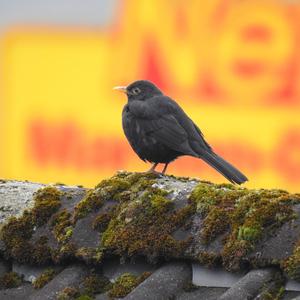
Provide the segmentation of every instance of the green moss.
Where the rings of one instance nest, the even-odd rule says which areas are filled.
[[[6,273],[1,277],[0,278],[0,289],[4,289],[15,288],[21,285],[22,283],[22,279],[17,273],[13,272],[8,272],[10,273]]]
[[[104,180],[96,186],[95,190],[99,190],[103,199],[106,200],[114,200],[120,202],[128,201],[133,199],[132,195],[151,186],[155,181],[156,175],[149,173],[150,174],[142,173],[135,173],[119,172],[118,174],[109,179]]]
[[[261,287],[260,292],[259,299],[266,300],[278,300],[282,299],[282,297],[285,291],[284,284],[285,286],[285,279],[281,272],[276,272],[273,277],[272,280],[266,283]]]
[[[90,190],[81,202],[77,205],[73,217],[65,208],[61,211],[57,212],[61,204],[60,200],[62,193],[54,187],[48,187],[38,190],[34,197],[34,207],[29,211],[25,211],[21,217],[17,218],[12,218],[5,224],[1,230],[1,237],[5,244],[6,248],[6,257],[12,258],[21,263],[40,264],[45,264],[52,260],[57,263],[77,257],[86,261],[99,263],[102,259],[103,251],[98,249],[86,251],[86,249],[80,249],[76,252],[74,245],[70,243],[70,239],[73,233],[74,220],[85,216],[89,213],[98,209],[102,206],[104,202],[111,199],[117,201],[121,204],[134,199],[138,193],[146,187],[150,189],[154,181],[152,175],[120,173],[108,180],[102,181],[95,190]],[[43,236],[32,242],[32,238],[35,228],[48,222],[54,236],[59,244],[59,249],[51,249],[48,245],[47,237]],[[109,211],[97,217],[94,222],[93,227],[101,231],[105,231],[109,223],[110,215],[116,216],[113,208]],[[164,199],[158,197],[157,199],[153,199],[153,210],[161,209],[164,210],[167,203]]]
[[[289,201],[282,192],[274,191],[267,195],[265,190],[257,192],[249,191],[249,195],[241,199],[236,205],[236,209],[231,212],[231,226],[232,230],[224,246],[223,253],[223,257],[226,267],[230,270],[233,265],[238,268],[238,258],[242,258],[253,249],[258,240],[276,228],[280,227],[284,223],[296,217]],[[237,264],[233,264],[234,261]]]
[[[215,206],[209,211],[209,212],[206,217],[203,226],[201,230],[201,237],[204,242],[207,243],[215,238],[215,237],[224,232],[229,228],[230,222],[229,215],[227,211],[222,208]]]
[[[295,217],[293,205],[300,202],[300,195],[291,195],[281,190],[249,190],[228,184],[217,185],[203,181],[197,185],[184,207],[178,208],[168,196],[168,192],[156,187],[156,175],[122,172],[107,180],[102,181],[95,189],[88,191],[83,199],[77,205],[73,215],[65,209],[58,211],[62,193],[53,187],[44,188],[36,193],[34,208],[30,211],[26,211],[21,218],[13,218],[1,229],[1,235],[6,247],[6,256],[22,263],[45,264],[52,260],[56,263],[60,263],[75,259],[81,260],[88,264],[101,264],[104,255],[118,255],[124,258],[139,255],[145,256],[148,260],[154,262],[161,258],[177,258],[187,257],[187,249],[191,241],[190,236],[183,240],[176,240],[174,234],[179,230],[188,231],[192,224],[192,216],[197,213],[197,218],[201,219],[201,229],[199,233],[202,243],[209,244],[218,238],[217,243],[224,244],[220,255],[210,252],[203,251],[198,254],[198,260],[203,264],[210,266],[223,263],[224,267],[230,271],[239,270],[241,263],[260,241],[283,224]],[[99,231],[101,248],[77,248],[71,242],[73,231],[74,222],[80,218],[85,217],[92,212],[98,215],[93,219],[92,228]],[[32,238],[35,228],[47,222],[58,244],[58,248],[50,249],[47,237]],[[296,273],[299,266],[297,249],[290,259],[284,262],[286,271],[291,274]],[[73,194],[68,192],[69,197]]]
[[[49,246],[48,245],[48,238],[45,236],[41,236],[31,247],[31,249],[32,253],[31,253],[29,262],[33,264],[42,265],[49,264],[47,263],[51,262],[51,250]]]
[[[83,283],[84,289],[84,293],[90,296],[92,296],[96,294],[99,294],[107,292],[111,287],[111,283],[108,278],[104,277],[105,276],[100,276],[96,274],[89,275],[91,276],[86,277]]]
[[[91,212],[96,210],[100,208],[103,204],[103,200],[101,196],[97,190],[91,190],[87,191],[86,196],[76,205],[74,215],[74,219],[75,221],[79,219],[84,217]]]
[[[92,227],[94,230],[98,230],[98,231],[102,232],[106,230],[109,224],[110,220],[112,217],[112,212],[103,212],[105,213],[101,213],[97,216],[95,218],[93,221]]]
[[[116,280],[108,294],[109,294],[110,297],[117,298],[122,298],[126,296],[128,294],[139,284],[138,277],[132,274],[128,273],[125,273],[122,275]]]
[[[93,300],[93,298],[87,295],[80,295],[80,296],[75,299],[77,300]]]
[[[28,241],[31,237],[33,233],[34,224],[31,212],[25,211],[22,217],[19,218],[13,217],[9,219],[8,223],[3,226],[1,232],[1,238],[5,244],[6,248],[6,254],[21,263],[27,263],[31,254],[31,246]]]
[[[105,189],[105,191],[106,193],[111,195],[112,196],[116,195],[119,192],[121,192],[130,188],[130,183],[125,177],[121,176],[114,176],[113,178],[107,179],[104,180],[95,187],[95,189]]]
[[[57,188],[50,186],[37,190],[37,192],[34,197],[34,206],[32,210],[32,214],[34,221],[34,223],[38,226],[40,226],[44,224],[48,221],[52,214],[54,214],[59,208],[61,204],[60,201],[60,197],[62,196],[62,192],[60,192]]]
[[[52,216],[51,225],[53,228],[53,233],[58,242],[61,243],[68,241],[72,235],[73,231],[72,223],[71,218],[71,214],[65,209]]]
[[[232,185],[216,185],[209,183],[204,183],[202,182],[196,186],[193,191],[189,199],[197,204],[197,211],[203,214],[207,214],[211,207],[217,205],[222,204],[222,206],[230,206],[234,203],[236,199],[247,193],[247,190],[240,188],[241,189],[236,188]],[[230,188],[227,187],[230,186]]]
[[[282,287],[275,293],[266,291],[263,291],[259,296],[261,297],[258,299],[267,300],[279,300],[283,299],[283,296],[285,292],[285,288],[283,287]]]
[[[263,300],[279,300],[283,299],[283,298],[285,291],[285,286],[280,286],[276,291],[267,293],[264,295],[262,296],[264,296]]]
[[[196,204],[197,210],[204,218],[201,233],[202,240],[207,244],[221,234],[227,233],[224,243],[223,249],[221,254],[225,268],[232,271],[240,269],[240,263],[247,254],[254,249],[255,245],[265,234],[279,227],[284,223],[296,217],[291,205],[300,200],[294,195],[290,195],[286,191],[278,190],[249,190],[229,185],[215,185],[208,183],[200,183],[194,190],[191,195],[190,200]],[[201,261],[204,262],[205,258],[201,253]]]
[[[6,255],[16,260],[21,263],[34,263],[41,264],[48,261],[49,255],[49,249],[46,245],[45,238],[40,238],[35,244],[31,244],[29,241],[34,231],[34,228],[43,225],[48,221],[52,214],[58,210],[60,206],[60,198],[62,193],[54,187],[45,187],[37,191],[34,197],[34,206],[31,211],[24,211],[23,215],[19,218],[11,217],[1,230],[1,237],[6,247]]]
[[[49,282],[53,279],[56,274],[55,270],[51,268],[50,268],[46,270],[33,282],[33,285],[35,289],[39,289],[46,285]]]
[[[73,228],[72,227],[69,227],[65,228],[65,239],[68,239],[72,236],[73,232]]]
[[[122,298],[129,294],[131,291],[147,278],[152,274],[149,272],[145,272],[138,276],[129,273],[125,273],[120,276],[111,287],[109,291],[108,295],[113,298]]]
[[[75,251],[75,257],[78,259],[83,261],[87,264],[98,264],[102,262],[103,256],[103,249],[98,248],[94,248],[82,247]]]
[[[250,241],[244,240],[237,240],[235,234],[233,233],[227,238],[221,254],[223,262],[223,264],[227,270],[232,271],[236,271],[240,270],[241,263],[246,254],[254,248]]]
[[[148,278],[148,277],[152,275],[152,272],[146,271],[147,272],[143,272],[138,278],[138,284],[142,283],[142,282]]]
[[[163,196],[169,194],[165,191],[162,191],[162,194],[156,194],[155,196],[151,197],[151,204],[153,208],[159,212],[167,211],[172,205],[172,201],[171,201]]]
[[[79,219],[84,217],[91,212],[96,211],[103,205],[105,201],[110,200],[121,200],[125,198],[130,195],[130,192],[128,191],[135,179],[132,174],[124,173],[119,173],[119,174],[109,179],[104,180],[95,187],[95,189],[87,191],[86,196],[79,202],[75,208],[74,219],[75,221]]]
[[[55,186],[66,186],[66,184],[59,182],[54,183]]]
[[[80,296],[80,292],[79,292],[78,288],[72,287],[67,287],[60,291],[57,296],[57,300],[72,300],[78,298]]]
[[[299,281],[300,279],[300,240],[295,246],[292,254],[286,259],[281,262],[281,266],[285,272],[291,278]]]
[[[74,244],[70,242],[68,242],[64,244],[59,248],[57,249],[52,251],[51,254],[53,262],[57,264],[64,263],[69,262],[67,261],[72,261],[75,257],[76,248]]]
[[[152,185],[147,187],[145,191],[141,194],[140,192],[132,193],[133,200],[129,202],[121,203],[116,210],[114,216],[112,217],[108,227],[102,236],[102,245],[107,249],[119,255],[131,256],[137,254],[147,256],[149,260],[160,256],[167,257],[171,256],[176,257],[180,255],[189,241],[177,241],[172,237],[172,233],[178,228],[184,225],[190,213],[190,207],[177,210],[174,210],[173,202],[165,197],[167,192],[159,189],[153,188]]]
[[[262,230],[259,224],[255,225],[254,225],[251,227],[244,226],[240,226],[238,230],[238,234],[237,239],[240,240],[255,241],[259,239],[262,233]]]
[[[32,220],[32,216],[30,212],[25,212],[21,218],[11,218],[7,224],[3,226],[1,233],[2,239],[6,246],[6,255],[16,260],[21,263],[26,263],[42,265],[47,263],[51,260],[51,256],[50,249],[47,244],[47,237],[43,236],[36,240],[34,244],[29,242],[31,236],[33,232],[33,228],[34,224]]]
[[[214,253],[205,251],[201,251],[198,257],[198,259],[199,263],[205,266],[210,267],[214,267],[220,265],[221,261],[221,256]]]

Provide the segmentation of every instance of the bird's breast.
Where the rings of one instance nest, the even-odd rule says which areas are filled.
[[[133,149],[142,160],[147,160],[151,162],[157,162],[164,163],[169,162],[175,159],[180,154],[177,152],[172,150],[156,139],[149,131],[147,132],[144,127],[142,122],[137,118],[128,110],[124,107],[122,118],[123,122],[123,129],[126,136],[130,144]]]

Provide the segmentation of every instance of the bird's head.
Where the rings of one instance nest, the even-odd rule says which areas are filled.
[[[139,101],[144,101],[154,96],[161,95],[163,94],[154,84],[149,81],[144,80],[140,80],[134,82],[127,86],[120,86],[113,88],[126,94],[128,98],[128,101],[138,100]]]

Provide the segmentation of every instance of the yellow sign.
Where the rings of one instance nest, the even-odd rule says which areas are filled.
[[[203,131],[208,141],[218,152],[244,172],[249,178],[248,187],[279,187],[299,192],[300,174],[300,79],[299,52],[300,5],[287,6],[276,1],[191,1],[189,5],[184,5],[184,1],[148,1],[126,0],[113,27],[103,31],[79,28],[53,28],[17,27],[9,29],[0,42],[0,57],[1,115],[0,132],[2,139],[0,166],[0,177],[49,182],[60,182],[91,186],[120,169],[139,171],[149,168],[131,150],[122,132],[121,123],[121,111],[126,99],[119,94],[112,91],[113,86],[127,84],[138,79],[148,79],[153,81],[170,96],[177,100]],[[221,182],[223,178],[200,160],[185,157],[176,160],[167,171],[176,175],[193,176]]]

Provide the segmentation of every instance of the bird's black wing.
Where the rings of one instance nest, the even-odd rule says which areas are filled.
[[[135,105],[131,105],[132,112],[136,115],[136,120],[142,131],[148,136],[154,138],[158,142],[165,145],[171,149],[182,153],[187,155],[198,156],[191,148],[189,144],[188,138],[188,134],[182,126],[178,122],[175,115],[168,111],[160,108],[161,103],[157,102],[153,102],[151,103],[136,103]]]

